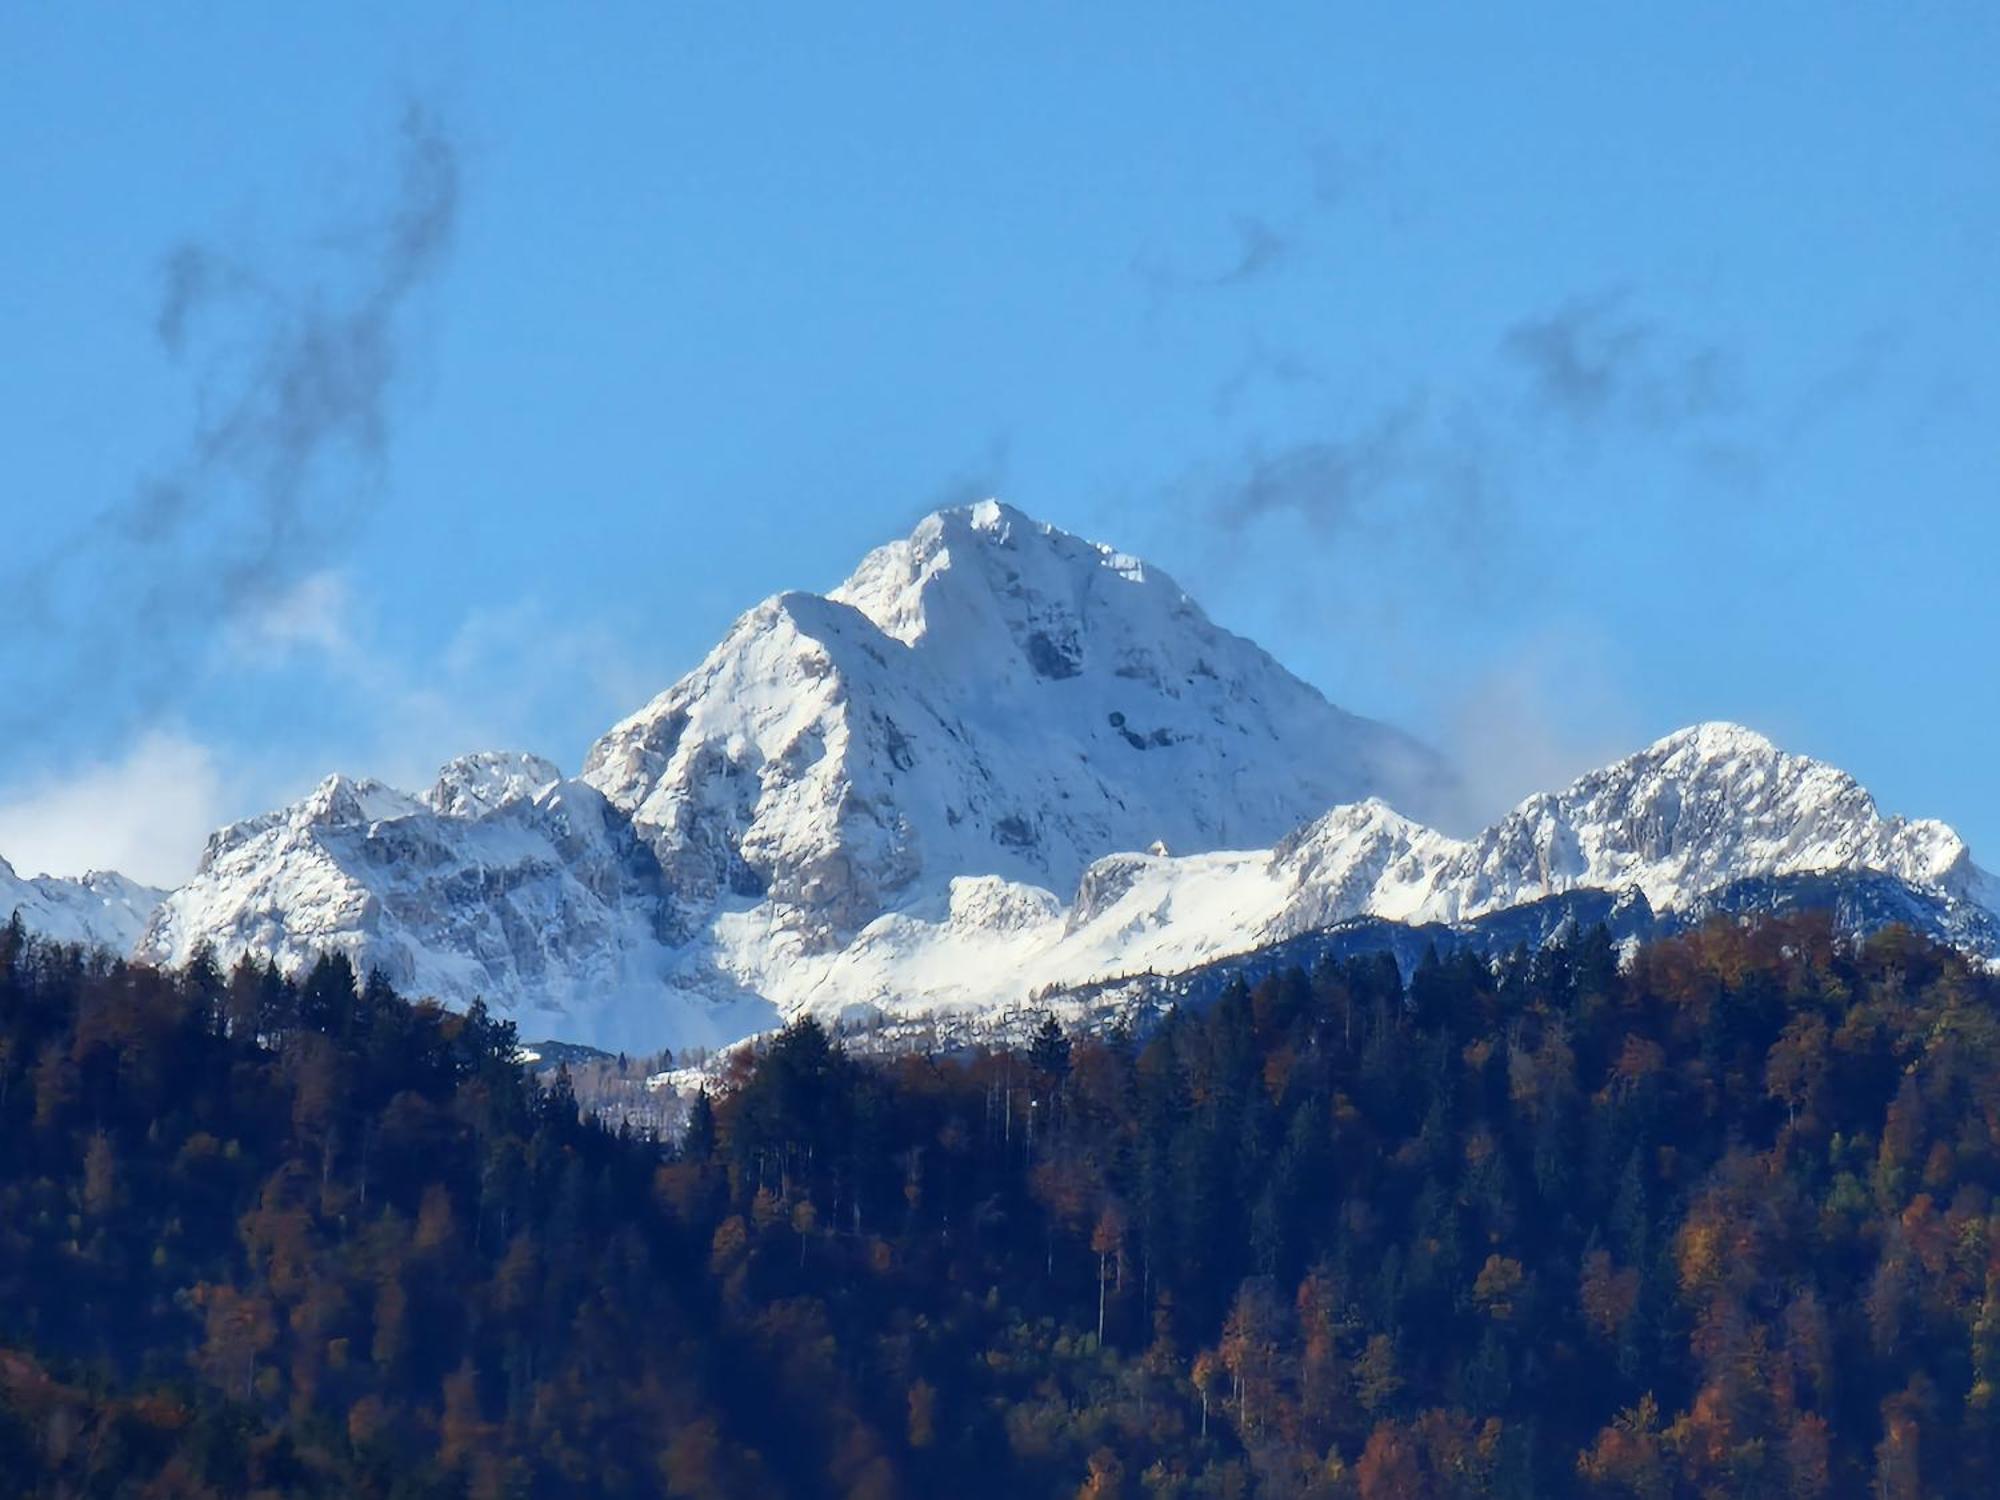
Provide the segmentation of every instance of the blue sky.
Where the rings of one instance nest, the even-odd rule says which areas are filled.
[[[863,552],[938,504],[986,493],[1149,558],[1343,705],[1401,723],[1461,756],[1490,807],[1697,718],[1737,718],[1856,772],[1889,809],[1946,818],[1997,861],[2000,472],[2000,20],[1982,6],[1216,6],[551,7],[498,20],[481,7],[337,6],[307,16],[252,5],[11,7],[0,20],[8,234],[0,237],[0,503],[9,542],[0,561],[0,850],[25,870],[119,863],[157,880],[189,869],[205,831],[345,768],[411,782],[460,749],[519,744],[574,767],[594,735],[694,663],[739,611],[779,588],[833,586]]]

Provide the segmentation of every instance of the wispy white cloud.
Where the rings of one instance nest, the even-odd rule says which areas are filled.
[[[0,717],[20,732],[70,726],[77,714],[126,734],[171,712],[184,674],[224,636],[284,627],[286,608],[310,603],[313,560],[347,548],[386,489],[390,455],[427,294],[448,261],[459,217],[460,165],[456,140],[430,111],[412,106],[402,120],[386,203],[343,219],[275,270],[232,246],[189,242],[166,257],[156,331],[163,351],[188,375],[191,421],[183,440],[123,496],[51,550],[0,560],[0,586],[36,629],[0,639],[0,663],[20,674]],[[292,630],[313,628],[311,614],[292,620]]]
[[[570,735],[607,726],[664,686],[658,671],[642,664],[630,644],[640,633],[629,621],[559,614],[532,597],[470,608],[440,645],[419,652],[385,640],[380,606],[361,582],[343,570],[313,573],[230,633],[212,669],[277,673],[305,688],[323,682],[352,704],[341,742],[325,748],[339,766],[409,786],[427,782],[443,760],[481,749],[529,749],[567,765],[578,747],[565,743]]]
[[[231,623],[222,639],[225,654],[247,665],[275,666],[302,652],[316,653],[331,658],[343,657],[352,649],[349,626],[352,609],[351,587],[345,573],[330,568],[307,575]]]
[[[1643,737],[1635,702],[1624,685],[1628,675],[1615,648],[1602,633],[1584,622],[1567,621],[1549,626],[1487,672],[1473,679],[1446,711],[1442,747],[1461,778],[1466,806],[1461,819],[1468,829],[1493,821],[1533,793],[1563,787],[1577,776],[1633,750]]]
[[[44,873],[77,876],[93,869],[115,869],[147,883],[170,885],[188,877],[208,834],[224,819],[224,775],[213,751],[183,733],[157,730],[144,734],[119,758],[87,763],[0,790],[0,850],[22,874]]]
[[[643,664],[631,644],[639,633],[628,621],[560,614],[533,597],[472,608],[438,648],[412,657],[382,645],[362,599],[352,599],[338,649],[324,654],[328,671],[355,688],[368,709],[350,753],[368,773],[409,788],[428,783],[439,765],[458,755],[484,749],[524,750],[547,756],[573,775],[582,745],[570,737],[600,731],[666,686],[660,672]]]
[[[303,577],[219,636],[195,683],[234,683],[265,676],[301,697],[331,694],[345,707],[327,738],[277,748],[156,725],[139,733],[120,751],[0,788],[0,853],[23,873],[81,874],[89,869],[114,869],[154,884],[173,885],[190,876],[208,836],[222,823],[284,803],[332,769],[370,775],[413,789],[428,785],[438,766],[454,756],[484,749],[524,749],[547,755],[572,772],[581,744],[568,737],[607,726],[665,684],[630,648],[638,632],[620,620],[563,618],[533,599],[474,608],[434,650],[413,652],[385,641],[378,606],[361,583],[343,569],[327,569]]]

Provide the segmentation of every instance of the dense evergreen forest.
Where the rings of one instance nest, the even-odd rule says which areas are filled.
[[[250,964],[165,973],[0,930],[0,1494],[99,1496],[1616,1496],[1966,1496],[2000,1493],[1999,985],[1954,954],[1894,930],[1857,945],[1803,919],[1711,927],[1618,960],[1603,933],[1501,964],[1428,960],[1405,980],[1386,959],[1276,977],[1134,1040],[1070,1041],[1051,1023],[1026,1053],[862,1064],[804,1022],[742,1065],[673,1149],[581,1119],[565,1081],[544,1090],[518,1068],[509,1024],[406,1002],[332,958],[296,984]]]

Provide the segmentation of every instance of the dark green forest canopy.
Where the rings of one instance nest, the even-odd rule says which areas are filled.
[[[332,958],[295,983],[254,965],[162,972],[0,931],[0,1493],[94,1496],[1551,1496],[1979,1496],[2000,1490],[1994,1387],[2000,1275],[1992,1196],[2000,1169],[2000,986],[1955,954],[1893,930],[1857,945],[1802,919],[1713,926],[1618,959],[1602,933],[1510,962],[1426,961],[1407,981],[1385,960],[1276,976],[1134,1041],[1039,1035],[1027,1053],[861,1063],[806,1021],[742,1064],[675,1150],[581,1119],[564,1080],[545,1090],[522,1073],[510,1024],[406,1002]]]

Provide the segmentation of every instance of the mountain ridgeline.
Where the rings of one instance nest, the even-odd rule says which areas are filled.
[[[2000,1486],[2000,983],[1958,952],[1898,927],[1855,941],[1823,914],[1715,920],[1620,955],[1605,927],[1576,925],[1498,960],[1424,953],[1405,975],[1381,953],[1279,968],[1171,1013],[1145,1036],[1071,1037],[1050,1017],[1024,1049],[859,1061],[806,1016],[748,1055],[671,1148],[581,1119],[562,1075],[544,1090],[521,1071],[509,1022],[406,1001],[331,955],[295,980],[256,962],[156,970],[0,928],[0,1471],[9,1493],[76,1496],[972,1496],[1127,1497],[1974,1496]]]
[[[1254,645],[1219,628],[1159,569],[990,502],[936,513],[868,558],[830,595],[780,594],[745,614],[696,669],[599,739],[574,779],[540,757],[486,752],[451,762],[424,794],[335,775],[298,803],[218,831],[193,878],[151,908],[131,892],[115,910],[91,892],[68,892],[69,908],[148,913],[114,932],[51,928],[173,965],[207,945],[225,965],[246,954],[302,976],[325,951],[459,1009],[479,998],[533,1036],[638,1052],[724,1045],[809,1013],[826,1023],[988,1034],[1032,996],[1051,996],[1072,1025],[1115,1021],[1088,1008],[1107,980],[1136,973],[1180,974],[1312,933],[1368,922],[1454,929],[1577,892],[1643,902],[1663,922],[1693,920],[1722,893],[1813,874],[1900,883],[1909,917],[1933,935],[1994,958],[1996,886],[1944,824],[1882,816],[1854,778],[1730,724],[1698,724],[1522,805],[1468,837],[1452,773],[1410,737],[1337,708]]]

